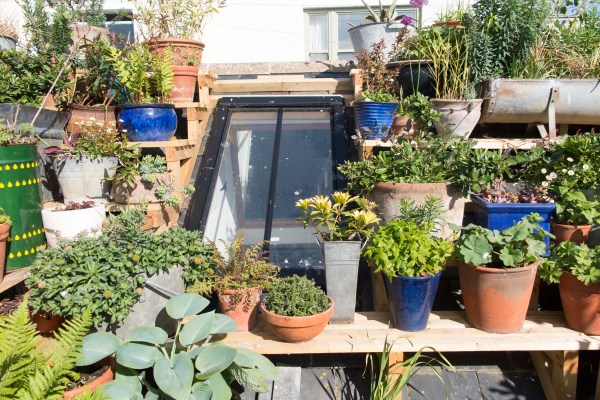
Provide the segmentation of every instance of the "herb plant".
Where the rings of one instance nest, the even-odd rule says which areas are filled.
[[[486,266],[496,268],[503,268],[522,267],[538,261],[547,251],[544,239],[547,236],[554,238],[552,234],[544,230],[539,224],[543,219],[538,213],[532,213],[511,227],[502,231],[492,230],[471,224],[461,228],[455,225],[451,226],[455,231],[463,230],[456,243],[456,256],[461,262],[478,266]]]
[[[265,357],[250,350],[232,348],[222,343],[217,337],[233,331],[237,328],[235,322],[227,316],[213,312],[200,314],[210,302],[197,294],[182,294],[169,299],[165,308],[166,315],[178,321],[175,337],[170,341],[167,332],[158,327],[144,326],[134,329],[123,344],[114,334],[103,332],[92,333],[83,339],[83,357],[77,365],[89,365],[111,355],[115,355],[118,365],[116,379],[104,385],[106,394],[115,399],[126,398],[219,399],[234,398],[230,386],[234,380],[247,389],[258,392],[268,392],[266,379],[277,379],[277,368]],[[147,390],[146,398],[142,393],[143,388]],[[187,318],[185,325],[181,322]],[[153,380],[147,378],[152,374]]]
[[[375,213],[376,204],[358,196],[352,196],[347,192],[336,192],[330,197],[319,195],[297,201],[295,206],[303,212],[303,216],[297,219],[303,222],[305,228],[309,225],[313,226],[323,241],[358,241],[367,242],[374,232],[375,226],[380,220]]]
[[[11,218],[6,214],[5,210],[1,207],[0,208],[0,225],[5,224],[12,224]]]
[[[272,313],[283,316],[299,317],[315,315],[325,311],[331,307],[331,304],[324,292],[316,286],[314,282],[305,277],[295,275],[290,277],[282,278],[274,280],[263,303],[266,309]]]
[[[428,226],[434,226],[442,221],[441,215],[443,210],[443,202],[438,196],[427,196],[422,204],[416,204],[415,200],[407,199],[401,199],[397,208],[398,213],[396,217],[398,219],[409,221],[414,221],[416,225],[420,228]]]
[[[551,256],[543,259],[538,270],[540,277],[548,283],[558,283],[563,272],[567,271],[571,273],[586,285],[596,284],[600,283],[600,256],[596,247],[591,249],[585,244],[579,244],[569,241],[564,241],[553,248]]]
[[[600,201],[597,199],[589,200],[583,192],[570,189],[566,187],[558,187],[558,197],[556,200],[556,222],[569,225],[587,225],[600,222]]]
[[[394,219],[381,227],[373,237],[372,242],[365,250],[363,256],[375,264],[376,268],[375,272],[381,272],[391,279],[397,276],[416,277],[422,277],[436,274],[444,269],[447,260],[452,254],[454,245],[451,241],[437,238],[433,234],[433,224],[427,224],[423,227],[419,227],[414,221],[407,221],[399,219]]]

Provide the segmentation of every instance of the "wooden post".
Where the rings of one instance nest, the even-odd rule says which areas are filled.
[[[538,376],[542,385],[545,395],[548,400],[569,399],[576,399],[576,395],[578,368],[578,350],[568,350],[565,351],[530,352]]]
[[[403,365],[402,364],[404,360],[404,352],[390,352],[387,364],[387,371],[391,378],[391,384],[394,384],[397,380],[401,378],[401,376],[404,371]],[[397,398],[389,400],[401,400],[402,396],[400,392]]]

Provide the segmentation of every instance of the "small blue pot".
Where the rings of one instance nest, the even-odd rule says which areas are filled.
[[[409,277],[399,276],[390,280],[387,276],[385,278],[387,285],[388,298],[390,305],[394,326],[398,329],[405,331],[421,331],[426,329],[429,318],[441,276],[441,272],[434,275],[425,277]]]
[[[356,101],[354,104],[355,124],[363,139],[372,140],[379,140],[384,138],[388,133],[392,125],[395,113],[398,107],[398,103],[387,103],[363,101]]]
[[[117,118],[119,130],[124,131],[128,139],[135,142],[152,141],[168,141],[174,136],[177,126],[177,117],[174,104],[130,104],[117,106]]]

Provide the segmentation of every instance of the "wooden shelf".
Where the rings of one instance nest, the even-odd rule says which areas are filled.
[[[0,293],[1,293],[24,281],[28,276],[29,268],[22,268],[17,270],[12,271],[8,271],[4,277],[4,278],[0,284]]]

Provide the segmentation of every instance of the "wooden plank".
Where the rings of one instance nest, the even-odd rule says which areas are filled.
[[[388,354],[387,367],[387,371],[390,376],[392,386],[399,379],[404,371],[402,364],[404,360],[404,353],[400,352],[392,352]],[[402,400],[402,394],[401,394],[395,400]]]
[[[266,76],[260,76],[256,79],[223,80],[215,82],[213,89],[213,93],[248,93],[271,92],[350,92],[354,89],[350,78],[305,78],[302,76],[293,75],[289,76],[268,75]]]
[[[22,268],[20,269],[11,271],[7,271],[3,279],[0,283],[0,293],[1,293],[7,290],[24,281],[28,276],[29,268]]]
[[[551,360],[546,357],[545,356],[544,352],[530,352],[531,357],[538,377],[543,390],[547,400],[558,400],[552,382],[552,378],[549,372]]]

